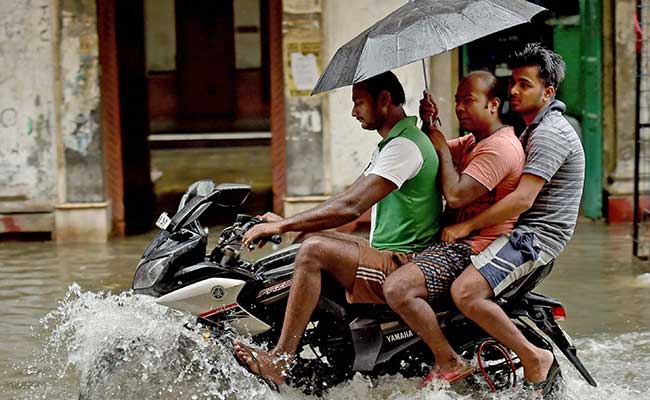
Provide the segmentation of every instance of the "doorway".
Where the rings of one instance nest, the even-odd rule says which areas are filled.
[[[178,110],[180,119],[190,119],[194,117],[221,118],[233,118],[235,114],[235,89],[236,85],[235,64],[234,19],[233,0],[195,0],[191,1],[175,0],[176,18],[176,57],[177,61],[176,72],[178,79]]]
[[[252,186],[253,193],[244,212],[266,211],[273,208],[272,171],[282,179],[284,163],[271,161],[271,61],[275,62],[274,93],[282,95],[281,58],[281,2],[277,0],[200,0],[187,5],[175,0],[111,0],[98,3],[98,28],[100,36],[102,123],[107,190],[113,213],[113,229],[118,235],[150,229],[155,215],[161,211],[174,211],[181,195],[192,182],[199,179],[213,179],[216,183],[229,182],[245,183]],[[274,157],[281,161],[284,137],[283,125],[275,123],[273,144],[281,150],[274,151]],[[284,97],[273,95],[274,109],[283,110]],[[277,44],[270,45],[269,32],[276,38]]]
[[[211,179],[216,183],[230,182],[250,184],[254,192],[247,202],[247,209],[261,212],[272,208],[272,181],[270,153],[271,136],[270,127],[270,90],[268,44],[268,2],[263,0],[199,0],[190,2],[178,0],[147,0],[145,12],[145,35],[147,39],[147,68],[149,111],[149,121],[152,175],[158,212],[173,209],[187,187],[198,179]]]

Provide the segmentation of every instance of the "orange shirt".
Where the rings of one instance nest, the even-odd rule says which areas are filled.
[[[519,139],[515,136],[513,127],[506,126],[477,143],[472,134],[452,140],[448,142],[455,166],[459,172],[470,176],[487,188],[489,192],[468,205],[458,210],[456,224],[465,221],[480,213],[491,206],[516,189],[525,163],[525,154]],[[501,234],[511,232],[518,217],[514,217],[500,224],[490,226],[474,232],[463,241],[471,246],[474,253],[479,253]]]

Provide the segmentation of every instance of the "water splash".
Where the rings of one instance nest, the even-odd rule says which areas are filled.
[[[114,295],[109,292],[83,292],[78,285],[73,284],[57,309],[41,320],[48,337],[27,368],[27,373],[35,377],[30,386],[28,399],[67,399],[77,397],[81,399],[176,399],[181,398],[208,399],[265,399],[274,397],[267,387],[236,364],[229,350],[218,342],[202,340],[202,336],[183,327],[193,319],[188,316],[157,305],[151,297],[135,295],[129,292]],[[67,381],[62,388],[61,381]]]
[[[192,317],[158,305],[149,297],[130,293],[86,292],[73,283],[55,311],[41,319],[43,339],[41,348],[35,353],[28,365],[20,367],[27,378],[19,388],[24,395],[12,397],[29,400],[44,399],[187,399],[197,400],[208,399],[224,400],[247,399],[313,399],[299,390],[285,387],[277,394],[234,362],[228,343],[205,341],[201,335],[183,326],[194,322]],[[600,385],[597,389],[590,387],[564,358],[560,357],[566,388],[560,399],[583,400],[601,398],[631,399],[650,398],[650,384],[646,377],[650,375],[650,331],[614,336],[601,335],[576,341],[581,357]],[[379,399],[386,400],[461,400],[506,400],[524,398],[521,389],[508,390],[497,394],[473,391],[460,385],[450,388],[442,383],[419,390],[420,380],[389,376],[371,380],[357,374],[352,380],[331,389],[323,398],[335,400]]]

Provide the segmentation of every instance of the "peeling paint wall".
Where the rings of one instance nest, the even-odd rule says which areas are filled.
[[[634,26],[631,22],[633,18],[636,6],[636,1],[630,0],[618,0],[615,5],[615,86],[614,91],[616,98],[614,103],[616,120],[615,124],[616,136],[616,148],[615,152],[616,167],[609,177],[611,183],[607,189],[611,195],[629,195],[633,193],[634,155],[635,141],[634,142],[636,114],[635,109],[636,100],[635,96],[636,40]]]
[[[91,0],[63,0],[61,12],[61,41],[60,45],[62,93],[61,110],[61,125],[63,141],[65,148],[66,202],[71,203],[99,202],[105,199],[104,190],[101,133],[99,124],[100,110],[98,43],[95,2]]]
[[[284,13],[283,30],[283,38],[285,85],[287,191],[288,196],[307,196],[323,194],[326,190],[325,184],[327,171],[324,162],[322,108],[323,97],[319,96],[309,96],[322,70],[321,0],[291,0],[283,2]]]
[[[21,1],[17,0],[3,0],[0,18],[0,73],[0,205],[5,212],[13,209],[43,211],[54,206],[56,199],[56,145],[54,123],[53,50],[52,44],[51,3],[47,0]]]

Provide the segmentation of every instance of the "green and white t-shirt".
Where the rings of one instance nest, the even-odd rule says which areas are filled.
[[[417,117],[406,117],[394,126],[387,137],[379,143],[363,175],[375,174],[391,181],[398,188],[372,207],[370,240],[371,246],[378,249],[414,253],[424,250],[436,241],[440,225],[440,217],[442,209],[442,198],[437,183],[439,161],[434,148],[429,139],[416,125]]]

